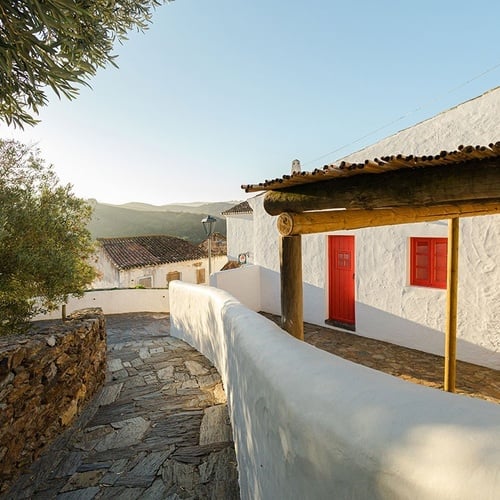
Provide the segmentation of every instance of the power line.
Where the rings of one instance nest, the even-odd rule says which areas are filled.
[[[373,130],[353,141],[307,162],[303,163],[303,165],[308,165],[340,151],[353,145],[376,133],[397,123],[415,113],[420,111],[431,104],[464,87],[474,81],[478,79],[500,67],[500,62],[494,66],[475,76],[446,92],[424,103],[413,110],[408,112],[401,116]]]

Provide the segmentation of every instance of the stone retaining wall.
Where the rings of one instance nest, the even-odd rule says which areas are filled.
[[[4,490],[23,468],[33,462],[47,445],[69,425],[104,381],[106,368],[106,338],[105,321],[102,311],[97,308],[78,311],[69,316],[67,322],[53,321],[34,324],[32,329],[27,335],[0,337],[0,491]]]

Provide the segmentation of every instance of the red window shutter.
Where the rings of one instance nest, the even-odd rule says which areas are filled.
[[[446,288],[447,282],[447,239],[443,238],[437,239],[437,238],[433,240],[434,252],[434,256],[433,277],[432,281],[434,285],[439,288]]]
[[[446,288],[447,264],[447,238],[427,238],[415,237],[410,239],[410,284],[412,285],[439,288]]]
[[[417,238],[412,238],[412,277],[412,284],[418,284],[422,286],[429,286],[430,282],[430,259],[431,253],[430,244],[427,239]]]

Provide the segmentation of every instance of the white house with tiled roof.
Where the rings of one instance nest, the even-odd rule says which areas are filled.
[[[428,222],[307,235],[302,236],[304,309],[304,320],[314,324],[341,326],[358,334],[438,354],[443,354],[446,304],[446,267],[447,221]],[[457,358],[500,369],[500,215],[490,215],[460,219],[460,235]],[[442,150],[453,151],[460,145],[486,145],[500,141],[500,86],[478,97],[400,132],[343,159],[349,163],[362,162],[389,155],[439,155]],[[263,206],[263,195],[258,195],[246,201],[251,209],[241,221],[238,215],[227,214],[228,253],[250,252],[253,271],[246,267],[244,280],[236,274],[241,270],[228,271],[235,277],[215,275],[213,281],[256,309],[280,314],[279,239],[275,217],[268,215]],[[240,294],[246,282],[258,294],[249,300],[246,289],[244,300]]]
[[[170,281],[177,279],[188,282],[203,284],[207,282],[208,276],[208,260],[207,253],[202,249],[180,238],[165,235],[142,236],[110,238],[98,238],[97,265],[99,278],[93,282],[92,288],[97,289],[122,288],[166,288]],[[213,269],[221,269],[223,263]]]
[[[254,234],[253,211],[248,201],[244,201],[221,213],[221,215],[225,216],[227,221],[226,225],[227,239],[227,255],[229,262],[243,262],[247,264],[253,263],[254,255]]]
[[[211,243],[211,255],[215,258],[222,257],[225,263],[227,259],[227,240],[226,236],[218,232],[214,232],[211,236],[202,241],[199,246],[202,250],[208,253],[209,241],[210,237]]]

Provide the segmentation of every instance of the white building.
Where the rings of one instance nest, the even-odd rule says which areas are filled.
[[[248,201],[244,201],[220,214],[226,216],[227,220],[232,222],[227,224],[227,256],[229,261],[244,264],[251,262],[253,258],[254,232],[254,228],[253,211]]]
[[[304,320],[313,324],[339,326],[361,335],[443,355],[446,302],[446,259],[447,221],[429,223],[409,224],[302,236],[304,311]],[[460,236],[457,358],[500,369],[500,216],[492,215],[460,219]],[[230,261],[245,253],[248,266],[214,276],[213,283],[227,290],[252,308],[280,314],[280,267],[276,218],[267,214],[263,206],[263,196],[259,195],[246,201],[250,209],[243,213],[236,210],[225,212],[227,220],[228,254]],[[360,162],[386,155],[437,155],[444,150],[456,150],[459,145],[487,145],[500,140],[500,86],[472,100],[398,133],[343,159],[348,162]]]
[[[180,238],[166,235],[145,236],[110,238],[98,238],[97,266],[99,276],[92,284],[92,289],[125,288],[166,288],[172,280],[180,280],[192,283],[205,284],[208,280],[208,257],[204,250]],[[219,271],[227,261],[226,255],[212,256],[212,268]]]

